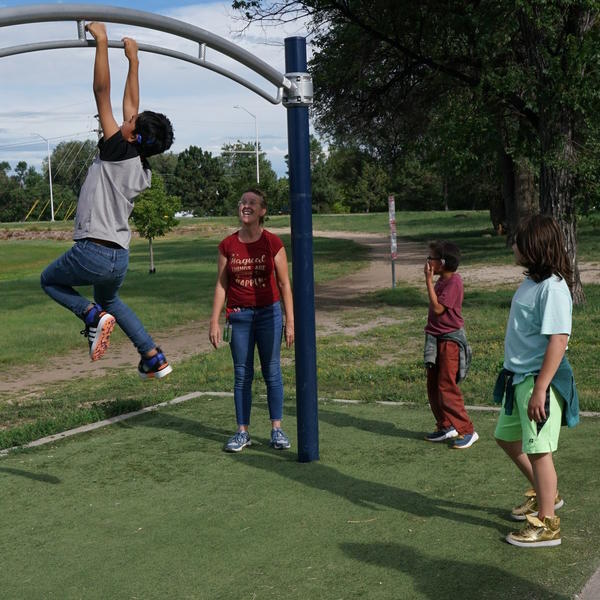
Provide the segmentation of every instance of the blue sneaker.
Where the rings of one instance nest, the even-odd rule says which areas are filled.
[[[224,447],[224,451],[229,452],[240,452],[243,448],[252,444],[249,433],[246,431],[238,431],[228,440]]]
[[[172,368],[169,364],[164,354],[161,349],[157,346],[157,354],[149,358],[142,357],[138,366],[138,374],[142,379],[157,378],[162,378],[172,372]]]
[[[425,440],[432,442],[442,442],[446,440],[458,437],[458,433],[454,427],[450,427],[448,428],[440,429],[430,433],[425,436]]]
[[[115,317],[103,310],[97,303],[88,312],[84,317],[85,329],[80,332],[83,335],[88,338],[89,350],[89,355],[92,361],[99,360],[104,354],[109,346],[109,339],[115,325],[116,321]]]
[[[479,438],[478,434],[475,431],[471,434],[467,434],[460,436],[453,442],[452,447],[454,449],[464,449],[468,448],[476,442]]]
[[[291,445],[289,440],[283,431],[279,428],[274,428],[271,432],[270,446],[276,449],[289,449]]]

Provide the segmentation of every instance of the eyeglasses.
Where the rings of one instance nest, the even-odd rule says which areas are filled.
[[[241,200],[238,202],[238,206],[250,206],[254,207],[260,205],[260,201],[254,200]]]

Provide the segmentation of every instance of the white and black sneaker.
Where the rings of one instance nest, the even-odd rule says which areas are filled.
[[[240,452],[244,447],[252,445],[251,439],[249,433],[246,431],[237,431],[233,436],[229,438],[223,449],[227,452]]]
[[[289,440],[285,433],[279,428],[273,428],[271,432],[270,446],[276,449],[280,450],[285,449],[289,449],[291,445]]]
[[[88,338],[89,350],[89,355],[92,361],[99,360],[104,354],[109,346],[109,339],[115,325],[116,321],[114,316],[102,310],[100,306],[94,305],[84,317],[85,329],[81,331],[81,334]]]
[[[454,427],[450,427],[448,428],[440,429],[430,433],[425,436],[425,440],[432,442],[442,442],[446,440],[451,439],[458,437],[458,433]]]

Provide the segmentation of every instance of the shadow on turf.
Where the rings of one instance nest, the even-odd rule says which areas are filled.
[[[433,558],[417,551],[411,546],[395,543],[344,543],[339,546],[348,556],[358,561],[404,572],[413,578],[416,586],[426,598],[454,597],[460,594],[466,597],[504,600],[511,598],[535,600],[569,600],[569,596],[557,593],[543,587],[539,584],[493,566],[470,562],[462,562],[454,560]]]
[[[351,415],[333,411],[329,411],[319,406],[319,420],[336,427],[349,427],[375,434],[409,439],[422,440],[426,432],[420,432],[404,429],[397,426],[393,422],[375,420],[362,418]],[[295,417],[295,410],[291,409],[288,410],[284,409],[286,414]]]
[[[500,534],[506,535],[505,529],[492,522],[490,518],[504,513],[500,509],[441,498],[436,498],[410,490],[392,486],[387,484],[365,480],[343,473],[332,467],[317,461],[309,463],[299,463],[295,453],[278,451],[270,448],[268,439],[252,435],[253,445],[232,458],[250,467],[273,473],[305,486],[335,494],[358,506],[374,509],[381,506],[423,517],[439,517],[454,521],[498,530]],[[145,419],[139,419],[138,423],[145,426],[176,430],[182,433],[218,443],[217,450],[221,451],[223,445],[231,434],[230,430],[207,426],[197,421],[171,414],[159,413]],[[474,511],[488,515],[481,517],[461,511]]]
[[[62,483],[60,479],[54,476],[46,474],[40,473],[34,473],[24,470],[6,467],[0,467],[0,473],[6,473],[11,475],[15,475],[23,477],[37,481],[45,483],[57,484]]]

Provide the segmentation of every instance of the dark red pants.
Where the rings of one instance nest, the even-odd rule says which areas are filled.
[[[465,409],[463,397],[456,380],[459,369],[459,345],[453,341],[437,340],[437,362],[435,366],[427,369],[427,388],[429,403],[435,418],[438,429],[445,429],[453,426],[460,435],[471,434],[474,430],[473,425]]]

